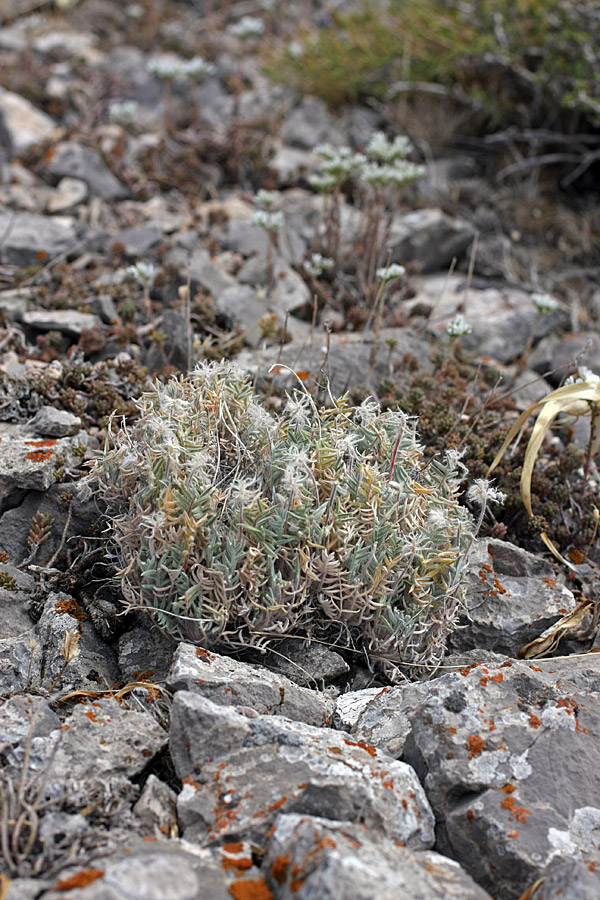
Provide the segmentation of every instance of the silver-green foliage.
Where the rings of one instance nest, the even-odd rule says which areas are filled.
[[[87,480],[109,504],[112,537],[121,562],[120,580],[128,605],[150,610],[160,627],[204,646],[265,646],[278,636],[295,634],[361,651],[395,678],[403,670],[417,673],[440,660],[460,607],[463,558],[474,533],[471,516],[457,501],[464,470],[455,452],[426,462],[412,420],[398,412],[382,412],[371,398],[355,409],[345,396],[318,410],[306,391],[296,391],[277,420],[260,405],[239,369],[225,362],[202,364],[189,375],[157,386],[139,401],[141,415],[133,427],[112,423],[110,440]]]

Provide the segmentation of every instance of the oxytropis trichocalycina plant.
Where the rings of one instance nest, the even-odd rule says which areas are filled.
[[[224,362],[199,365],[191,374],[159,384],[139,401],[141,416],[132,427],[112,421],[107,445],[83,487],[95,491],[108,503],[110,535],[119,559],[122,590],[129,607],[147,609],[160,626],[181,638],[220,648],[265,647],[283,635],[300,635],[361,653],[393,679],[426,672],[440,661],[462,604],[462,567],[474,534],[473,518],[458,501],[465,469],[455,451],[427,462],[417,437],[414,420],[398,412],[383,412],[372,398],[353,408],[344,396],[319,409],[305,390],[295,392],[277,419],[258,403],[250,383],[234,365]]]

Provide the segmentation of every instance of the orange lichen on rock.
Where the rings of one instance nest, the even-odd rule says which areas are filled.
[[[470,751],[469,758],[473,758],[481,754],[485,748],[484,747],[484,742],[482,737],[477,735],[468,735],[466,745]]]
[[[53,451],[49,450],[35,450],[27,453],[25,458],[34,462],[43,462],[49,459],[53,455]]]
[[[288,870],[291,865],[291,857],[289,851],[284,855],[278,856],[271,865],[271,874],[274,880],[280,883],[284,883],[287,877]]]
[[[59,880],[54,890],[70,890],[78,888],[84,888],[104,875],[104,870],[96,869],[90,869],[83,870],[68,878]]]
[[[79,621],[84,621],[88,619],[87,615],[81,608],[75,598],[70,598],[57,602],[55,605],[55,610],[60,614],[67,614]]]
[[[371,757],[375,757],[377,754],[377,750],[374,746],[370,745],[365,742],[360,740],[356,742],[351,741],[346,739],[344,743],[350,746],[356,746],[366,751]]]
[[[228,887],[228,891],[235,900],[273,900],[273,894],[262,877],[257,879],[248,879],[235,881]]]
[[[221,861],[222,868],[225,870],[245,870],[251,868],[253,865],[253,860],[249,857],[223,857]]]
[[[510,813],[511,817],[524,824],[527,822],[527,819],[530,814],[530,811],[522,807],[516,805],[514,798],[512,796],[508,796],[503,799],[501,806],[502,808],[508,810]]]

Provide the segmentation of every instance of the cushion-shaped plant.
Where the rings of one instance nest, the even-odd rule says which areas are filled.
[[[119,576],[128,606],[149,610],[158,624],[177,636],[206,646],[263,648],[280,636],[294,634],[361,652],[395,678],[403,671],[419,674],[439,662],[461,605],[463,559],[473,536],[473,518],[457,501],[465,469],[455,451],[441,459],[425,460],[412,419],[399,412],[382,412],[374,399],[352,408],[346,396],[319,410],[305,390],[295,392],[277,419],[265,412],[239,368],[225,362],[202,364],[187,376],[159,384],[139,401],[141,416],[133,426],[111,424],[110,439],[86,481],[110,504],[110,532],[121,566]]]

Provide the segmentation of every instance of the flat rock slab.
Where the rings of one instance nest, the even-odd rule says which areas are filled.
[[[93,314],[81,312],[77,310],[30,310],[22,314],[22,323],[44,332],[52,330],[74,336],[80,336],[84,330],[90,330],[101,327],[102,323],[100,318]]]
[[[341,655],[322,643],[298,640],[290,637],[277,644],[275,651],[267,652],[265,661],[269,668],[281,673],[300,685],[313,688],[329,683],[347,674],[350,670],[349,666]]]
[[[321,382],[324,372],[333,396],[338,396],[357,385],[376,385],[392,371],[395,365],[401,365],[404,357],[413,357],[426,371],[431,368],[430,357],[430,346],[412,330],[407,328],[388,328],[381,331],[377,347],[373,350],[375,339],[372,333],[348,333],[327,335],[317,331],[312,337],[305,340],[295,340],[281,347],[271,347],[266,350],[242,351],[235,359],[241,367],[262,379],[267,376],[271,367],[275,367],[272,376],[276,384],[290,390],[297,386],[297,382],[286,367],[293,368],[309,386],[314,380]],[[374,355],[374,365],[370,363]]]
[[[171,755],[177,774],[185,784],[178,798],[178,814],[186,839],[203,843],[235,840],[241,837],[261,844],[279,812],[305,813],[345,821],[359,821],[414,849],[428,849],[433,841],[433,817],[420,784],[412,769],[366,743],[349,739],[347,735],[328,729],[322,729],[277,717],[248,717],[188,692],[176,693],[172,709],[170,740]]]
[[[23,97],[10,91],[0,88],[0,110],[4,115],[4,121],[9,132],[14,156],[25,152],[37,143],[51,138],[57,127],[55,122],[48,116]]]
[[[600,660],[591,656],[577,659],[523,662],[507,659],[502,663],[476,664],[423,685],[413,685],[384,692],[370,703],[379,706],[380,716],[391,718],[399,712],[408,720],[410,730],[404,746],[403,758],[420,776],[437,818],[437,849],[457,859],[475,880],[500,900],[514,900],[541,875],[553,858],[573,859],[594,866],[598,863],[598,835],[600,831],[600,773],[597,762],[600,739]],[[401,695],[404,707],[395,707]]]
[[[231,900],[235,898],[267,900],[270,895],[259,872],[252,864],[250,847],[239,846],[243,852],[237,855],[220,851],[201,850],[187,846],[178,840],[150,842],[140,846],[139,840],[133,839],[133,845],[96,860],[84,869],[74,867],[63,870],[50,890],[42,894],[39,900],[94,900]],[[240,869],[236,868],[235,862],[240,861]]]
[[[167,683],[172,691],[186,690],[201,695],[221,705],[247,707],[260,714],[277,715],[317,726],[328,724],[333,714],[334,704],[332,700],[321,693],[299,686],[283,675],[210,652],[202,648],[183,643],[178,645]]]
[[[45,156],[44,163],[46,171],[57,178],[69,176],[79,179],[87,184],[90,192],[106,200],[122,199],[128,195],[128,190],[110,171],[97,151],[76,142],[64,142],[59,144]]]
[[[73,452],[75,447],[79,445],[85,446],[87,442],[87,433],[59,438],[39,438],[30,427],[3,422],[0,427],[0,512],[4,511],[8,505],[14,505],[14,500],[20,491],[45,491],[58,480],[57,475],[62,467],[79,464]],[[23,523],[24,528],[28,529],[31,523]]]
[[[393,220],[390,234],[386,245],[391,252],[391,262],[403,264],[410,262],[417,263],[421,272],[435,272],[447,268],[453,259],[463,255],[474,239],[474,227],[465,220],[449,216],[437,208],[426,208],[399,215]]]
[[[405,305],[409,312],[414,307],[423,305],[432,307],[431,320],[428,329],[430,334],[443,337],[448,323],[460,312],[472,327],[472,332],[460,338],[466,350],[475,354],[488,356],[501,363],[507,363],[522,357],[532,334],[541,337],[553,331],[562,319],[563,313],[559,309],[540,318],[529,294],[514,288],[506,287],[470,285],[467,291],[466,277],[459,274],[414,279],[415,296]]]
[[[268,844],[268,850],[263,866],[269,884],[277,900],[372,900],[375,896],[380,900],[446,900],[453,897],[462,900],[490,900],[489,894],[475,883],[456,862],[431,851],[414,852],[362,825],[330,821],[322,818],[285,813],[278,818]]]
[[[519,650],[568,613],[574,610],[577,604],[572,592],[559,582],[554,567],[544,560],[505,541],[490,539],[482,539],[475,542],[471,550],[466,570],[465,613],[460,616],[458,624],[449,641],[450,648],[461,652],[472,648],[487,649],[516,656]]]
[[[66,252],[77,244],[78,236],[74,220],[67,217],[50,217],[29,212],[15,212],[2,208],[0,212],[0,232],[2,239],[0,250],[0,263],[24,267],[37,264],[42,265],[58,255]]]

